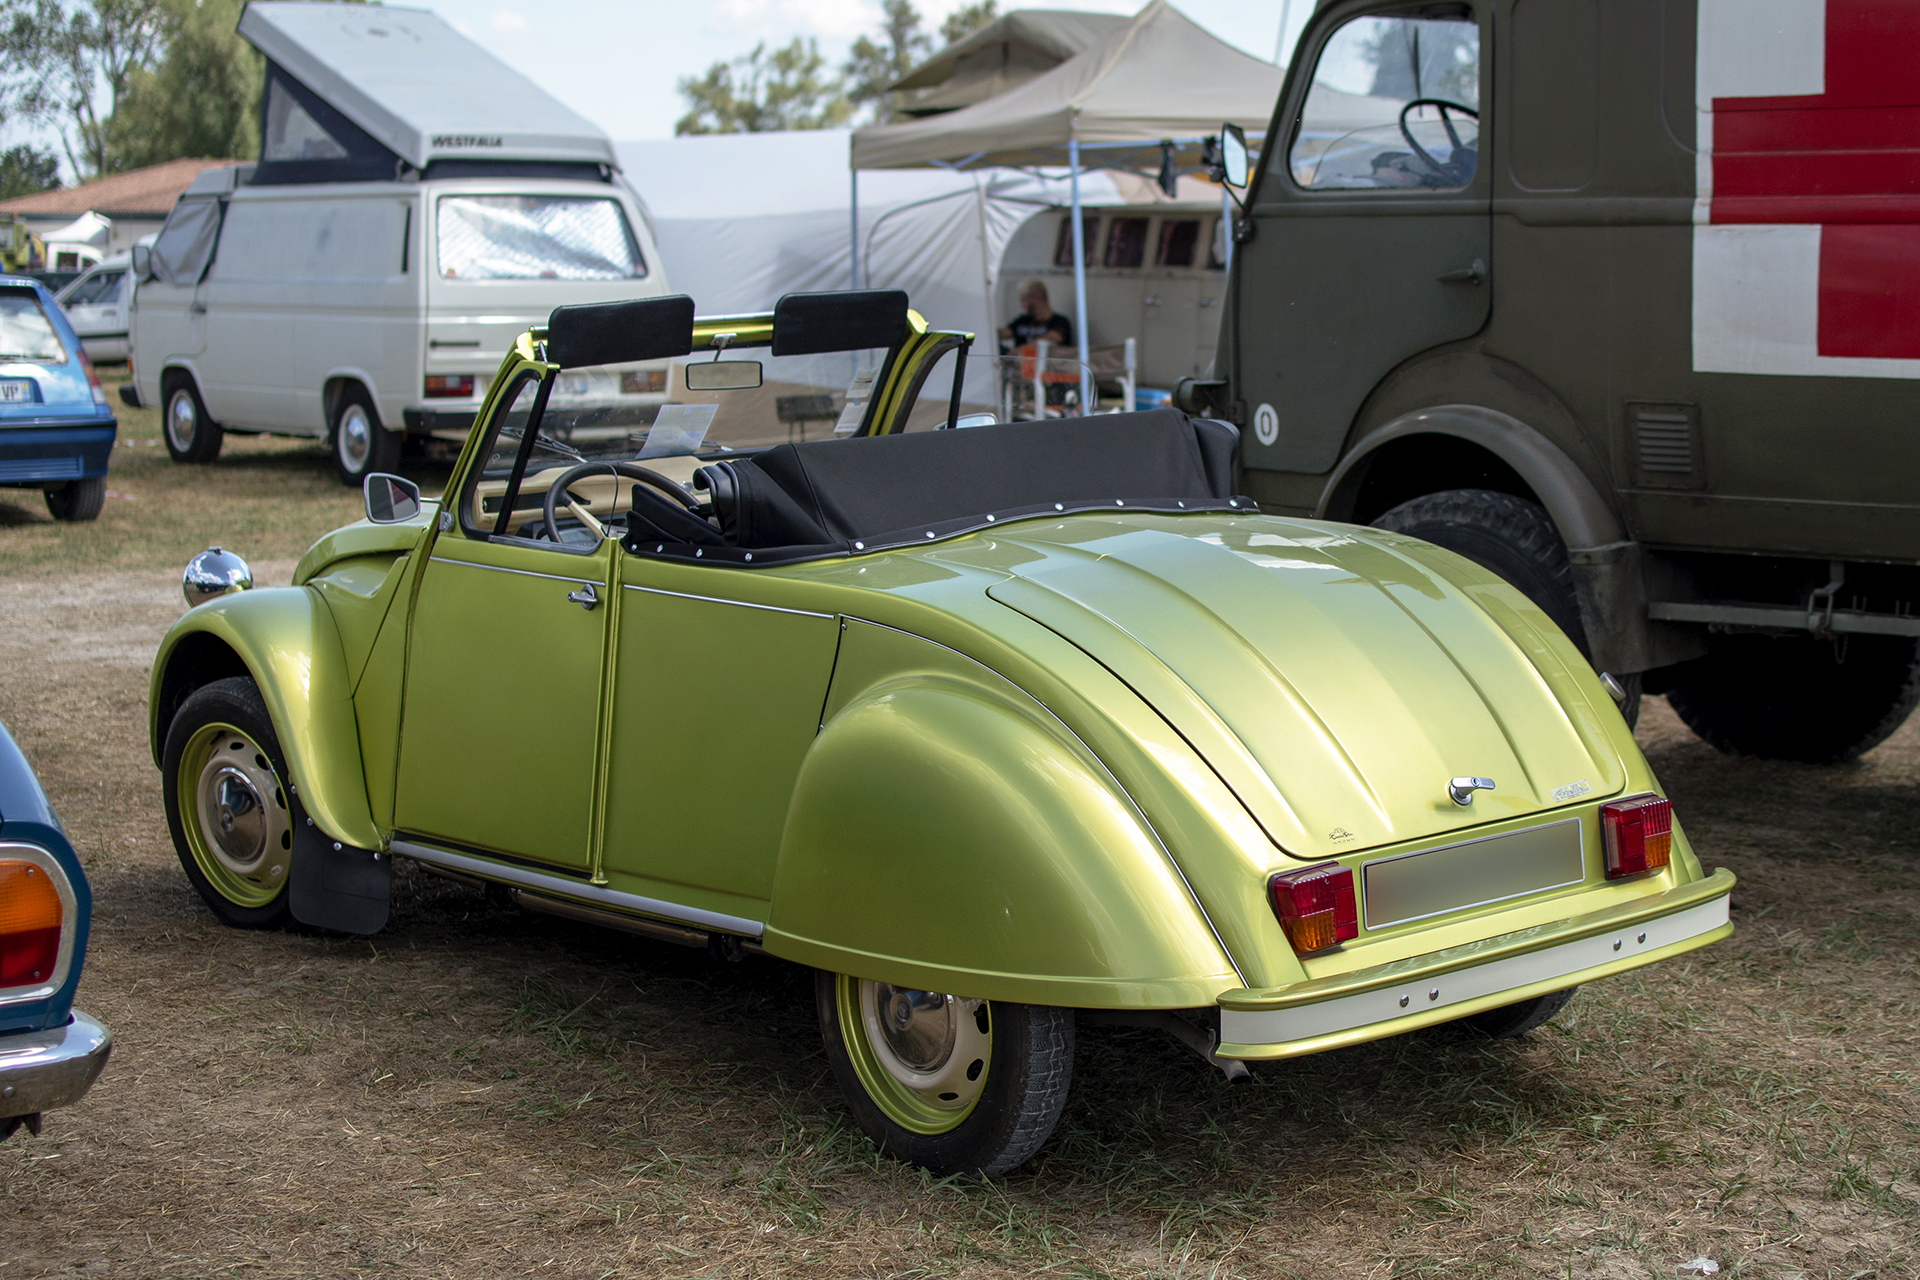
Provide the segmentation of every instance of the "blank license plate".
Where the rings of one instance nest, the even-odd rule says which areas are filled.
[[[1371,929],[1428,917],[1472,906],[1485,905],[1584,881],[1580,819],[1568,820],[1364,864],[1362,870],[1366,926]]]
[[[30,402],[35,399],[32,382],[24,379],[0,379],[0,403],[13,403]]]

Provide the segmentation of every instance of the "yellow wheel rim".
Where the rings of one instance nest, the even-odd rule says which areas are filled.
[[[890,1120],[913,1133],[933,1136],[954,1130],[972,1114],[985,1087],[992,1060],[992,1010],[986,1001],[923,991],[836,974],[836,1010],[842,1039],[863,1090]]]
[[[239,907],[256,908],[271,904],[286,887],[291,859],[292,822],[285,791],[264,751],[245,733],[229,723],[211,723],[194,732],[182,754],[176,784],[181,823],[196,866],[221,896]]]

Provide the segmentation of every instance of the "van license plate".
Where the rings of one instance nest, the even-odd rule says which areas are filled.
[[[0,403],[16,403],[31,402],[35,399],[32,381],[25,379],[0,379]]]

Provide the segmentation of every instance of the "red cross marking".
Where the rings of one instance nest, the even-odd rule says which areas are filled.
[[[1821,231],[1817,352],[1820,356],[1920,359],[1920,0],[1826,0],[1825,94],[1760,98],[1715,98],[1713,105],[1713,178],[1710,221],[1720,223],[1819,224]]]

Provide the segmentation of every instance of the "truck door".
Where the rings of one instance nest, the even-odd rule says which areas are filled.
[[[1292,75],[1265,150],[1267,167],[1252,191],[1252,239],[1235,247],[1237,397],[1249,413],[1245,458],[1247,467],[1318,474],[1332,468],[1363,399],[1393,367],[1420,351],[1479,332],[1489,316],[1490,220],[1488,166],[1479,162],[1481,81],[1491,4],[1387,5],[1377,1],[1330,5],[1305,33],[1296,56],[1309,75]]]

